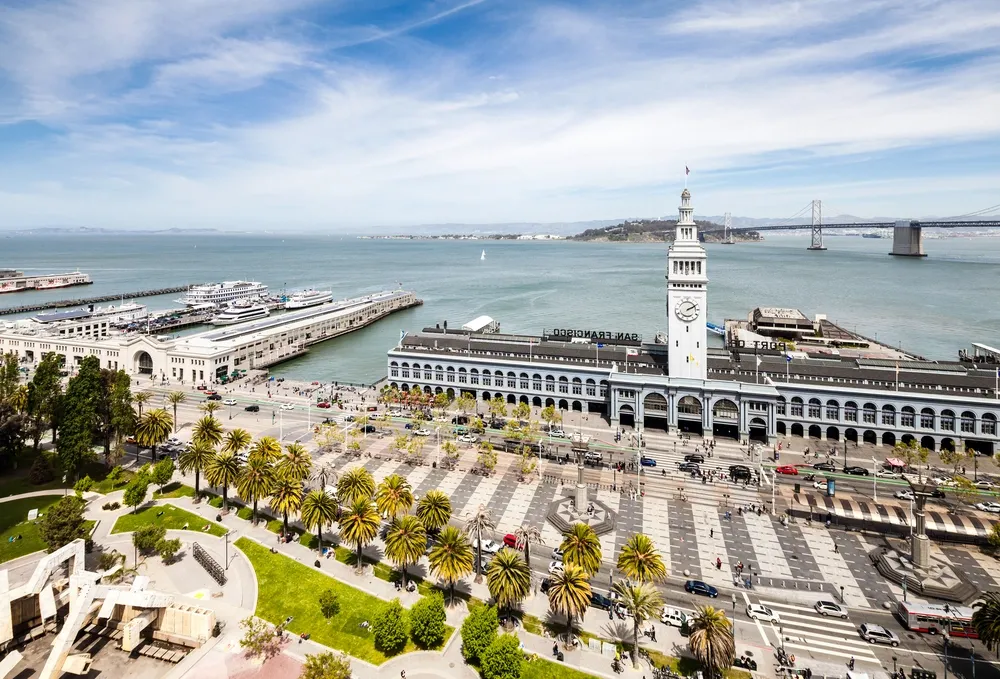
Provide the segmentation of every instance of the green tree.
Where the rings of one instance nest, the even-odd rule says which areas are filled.
[[[449,440],[444,442],[441,446],[441,450],[444,454],[445,458],[445,465],[449,468],[453,468],[459,459],[460,457],[460,451],[455,442]]]
[[[659,614],[663,606],[663,600],[659,591],[651,584],[647,582],[634,584],[626,580],[620,580],[614,584],[614,591],[619,595],[619,602],[631,616],[633,624],[633,647],[632,656],[634,669],[638,669],[639,657],[638,652],[639,632],[643,623]]]
[[[143,406],[152,399],[153,395],[152,393],[145,391],[132,394],[132,400],[136,405],[138,409],[137,414],[137,419],[141,419],[143,412]]]
[[[173,410],[174,432],[176,432],[176,425],[178,418],[177,410],[179,405],[187,399],[187,395],[184,391],[174,391],[170,392],[167,396],[167,400],[171,405]]]
[[[214,448],[208,443],[198,441],[191,444],[179,457],[180,468],[185,473],[193,471],[195,475],[195,493],[196,497],[200,497],[200,477],[203,470],[208,466],[209,462],[216,454]]]
[[[385,552],[387,557],[401,568],[402,576],[402,583],[405,589],[407,582],[407,566],[416,563],[425,552],[427,541],[425,528],[417,517],[410,515],[405,515],[393,521],[386,535],[385,544]]]
[[[226,433],[221,441],[222,445],[222,451],[231,453],[238,455],[249,447],[252,441],[252,435],[244,429],[240,428],[235,428]]]
[[[489,411],[492,418],[505,418],[507,415],[507,405],[503,397],[498,395],[493,398],[489,403]]]
[[[530,416],[530,405],[525,402],[519,402],[513,410],[512,414],[514,418],[520,421],[526,421]]]
[[[340,603],[338,595],[331,589],[325,589],[320,595],[318,601],[321,613],[327,620],[338,614],[340,610]]]
[[[431,550],[428,556],[431,574],[449,584],[450,598],[454,598],[454,585],[458,580],[472,572],[473,568],[474,556],[467,535],[454,526],[445,526]]]
[[[481,582],[482,566],[482,546],[483,542],[490,533],[495,530],[496,526],[491,513],[484,504],[480,504],[476,511],[472,513],[466,523],[465,530],[467,535],[469,535],[476,547],[476,582]]]
[[[270,508],[283,516],[283,535],[289,535],[288,516],[299,511],[303,498],[303,486],[301,482],[291,478],[278,476],[276,474],[271,491],[270,500]]]
[[[180,539],[166,539],[164,538],[157,543],[156,550],[160,557],[165,563],[169,563],[173,561],[177,553],[181,547],[181,543]]]
[[[82,496],[82,494],[89,492],[93,487],[95,483],[93,479],[88,475],[82,478],[74,484],[74,490],[78,496]]]
[[[363,564],[363,548],[374,540],[378,533],[380,519],[377,511],[372,501],[364,497],[360,497],[354,501],[342,515],[339,521],[341,538],[350,545],[354,545],[357,551],[357,567],[361,568]]]
[[[988,535],[988,544],[995,550],[1000,550],[1000,523],[994,523]]]
[[[253,443],[250,449],[250,458],[256,456],[270,463],[275,462],[280,458],[282,453],[280,444],[275,438],[268,436],[262,436]]]
[[[436,532],[446,525],[451,518],[452,506],[448,495],[441,491],[435,489],[427,492],[417,503],[416,515],[421,521],[429,532]]]
[[[169,413],[162,409],[151,409],[140,417],[136,430],[136,440],[140,447],[151,447],[151,458],[156,459],[156,447],[168,439],[172,430],[173,421]],[[139,447],[137,447],[136,459],[138,463],[139,455]]]
[[[11,351],[0,354],[0,402],[8,402],[12,400],[20,385],[20,372],[17,354]]]
[[[972,625],[976,631],[980,640],[987,649],[995,653],[1000,646],[1000,592],[992,591],[984,594],[981,600],[976,601],[973,605]],[[995,529],[1000,524],[993,524]]]
[[[245,657],[249,659],[259,658],[266,662],[280,653],[283,643],[283,637],[276,634],[274,627],[262,620],[253,616],[249,617],[240,621],[240,627],[244,634],[240,641],[240,645],[244,650]]]
[[[397,515],[408,512],[412,506],[414,501],[412,490],[406,479],[398,474],[390,474],[377,487],[375,495],[376,506],[381,514],[391,519],[395,519]]]
[[[548,594],[549,603],[552,610],[565,615],[567,619],[567,639],[572,635],[573,623],[574,616],[582,616],[589,605],[591,597],[591,588],[588,574],[581,568],[572,563],[565,563],[564,569],[553,574],[550,580],[550,586]]]
[[[961,475],[958,475],[953,478],[953,483],[952,490],[963,502],[970,503],[978,496],[979,490],[973,481]]]
[[[371,625],[375,647],[387,655],[393,655],[403,650],[409,635],[407,615],[398,598],[381,605],[374,617]]]
[[[124,454],[123,443],[126,437],[134,433],[137,425],[137,419],[131,404],[131,378],[124,370],[103,369],[101,373],[102,391],[97,410],[100,431],[104,446],[105,464],[110,466],[113,460],[120,459]]]
[[[34,451],[38,452],[42,435],[46,430],[54,426],[55,415],[62,395],[61,368],[61,356],[50,352],[43,356],[36,369],[28,388],[28,410],[31,420],[31,435]]]
[[[239,459],[231,453],[223,453],[219,452],[209,460],[205,470],[206,480],[213,486],[222,488],[223,504],[224,511],[228,511],[228,489],[237,482],[240,476],[241,465]]]
[[[546,423],[549,430],[551,430],[554,424],[562,421],[562,415],[552,404],[542,409],[541,414],[541,419]]]
[[[63,415],[57,445],[57,450],[62,468],[68,476],[75,477],[81,466],[91,459],[93,442],[98,425],[96,407],[101,394],[100,360],[95,356],[87,356],[81,361],[78,373],[69,380],[65,397],[63,401]]]
[[[276,479],[273,467],[269,462],[259,456],[251,456],[246,464],[242,466],[236,485],[236,491],[240,498],[252,504],[252,521],[256,526],[258,511],[258,502],[271,494]]]
[[[159,487],[161,494],[165,485],[170,482],[175,470],[174,460],[169,457],[165,457],[154,465],[150,477],[151,482]]]
[[[443,643],[446,629],[446,615],[442,595],[436,592],[422,598],[412,606],[409,612],[410,628],[411,637],[416,645],[425,649],[437,648]]]
[[[219,402],[214,400],[210,400],[199,404],[198,409],[206,414],[206,416],[214,417],[215,413],[222,408]]]
[[[49,553],[77,539],[86,539],[87,535],[86,525],[83,515],[86,504],[81,498],[74,495],[69,495],[62,498],[45,513],[39,525],[39,532],[42,540],[46,543]]]
[[[223,433],[223,429],[221,424],[216,418],[209,414],[202,417],[195,423],[192,429],[192,443],[196,444],[200,443],[215,448],[219,446],[222,441]]]
[[[461,649],[463,656],[468,663],[475,665],[480,663],[481,656],[497,636],[499,624],[496,607],[480,605],[472,608],[462,624],[461,631],[462,644]]]
[[[706,671],[708,677],[721,677],[726,669],[731,666],[735,655],[735,643],[732,623],[721,609],[710,606],[696,608],[696,613],[688,621],[690,635],[688,639],[689,649]]]
[[[651,539],[646,535],[640,533],[632,535],[620,552],[617,564],[617,568],[630,579],[642,582],[662,581],[666,578],[667,572],[661,556]]]
[[[469,412],[475,410],[477,403],[475,397],[466,393],[462,393],[455,401],[455,405],[462,415],[465,415]]]
[[[141,527],[134,531],[132,537],[134,547],[140,552],[148,554],[157,550],[157,545],[166,538],[166,528],[162,525],[150,524]]]
[[[484,440],[478,444],[478,449],[477,462],[482,468],[488,472],[492,472],[495,468],[498,460],[497,454],[492,443]]]
[[[591,527],[582,523],[577,523],[572,526],[569,532],[565,534],[560,548],[564,553],[564,562],[568,564],[575,564],[584,570],[589,577],[597,572],[601,564],[601,548],[599,539]]]
[[[133,508],[133,512],[142,504],[145,502],[149,483],[149,478],[142,475],[136,475],[128,485],[125,490],[123,496],[123,503],[127,506]]]
[[[922,482],[922,465],[926,464],[930,451],[926,448],[922,446],[914,439],[910,439],[906,442],[899,441],[895,444],[893,452],[895,456],[903,459],[908,467],[917,465],[918,477]]]
[[[302,522],[307,530],[316,530],[319,554],[323,554],[323,546],[322,531],[324,526],[332,524],[336,520],[338,508],[336,500],[324,490],[318,489],[309,492],[303,500],[300,514]]]
[[[323,652],[323,653],[306,655],[302,670],[299,679],[352,679],[352,672],[349,659],[344,653]]]
[[[294,442],[287,445],[284,456],[279,460],[276,466],[276,473],[280,476],[287,476],[303,482],[309,477],[312,464],[312,457],[301,444]]]
[[[360,499],[370,500],[375,492],[375,482],[370,472],[363,467],[356,467],[343,473],[337,483],[337,493],[339,501],[346,505],[352,505]]]
[[[544,545],[539,527],[529,524],[523,523],[514,532],[516,547],[523,552],[525,563],[530,566],[530,544]]]
[[[520,552],[504,547],[489,564],[486,570],[486,578],[489,592],[494,601],[501,610],[509,612],[513,608],[519,605],[530,592],[531,582],[531,571]]]
[[[520,679],[524,661],[524,653],[520,648],[520,641],[516,635],[510,634],[502,634],[497,636],[483,652],[481,658],[481,670],[483,679]]]

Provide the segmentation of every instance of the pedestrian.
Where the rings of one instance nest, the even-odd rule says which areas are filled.
[[[854,671],[855,667],[855,658],[851,655],[849,662],[849,669],[850,671]]]
[[[714,528],[711,528],[710,531],[710,538],[714,538]]]
[[[406,675],[405,670],[401,670],[400,673],[400,675],[401,679],[406,679]]]
[[[839,553],[839,547],[838,543],[834,542],[834,553]]]

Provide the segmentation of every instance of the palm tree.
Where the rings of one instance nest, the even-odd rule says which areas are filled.
[[[975,602],[973,606],[972,624],[978,634],[979,638],[988,649],[995,652],[1000,644],[1000,593],[993,591],[985,594],[983,599]]]
[[[501,610],[508,610],[518,605],[530,593],[531,579],[531,571],[520,552],[505,547],[495,556],[486,569],[486,578],[489,592],[491,596]]]
[[[449,497],[444,492],[435,489],[427,492],[417,503],[416,515],[430,532],[436,532],[446,525],[450,519],[452,511],[452,507]]]
[[[323,526],[331,524],[336,518],[339,507],[334,497],[321,489],[310,491],[303,500],[300,514],[303,524],[307,530],[317,530],[318,547],[320,555],[323,555],[322,532]]]
[[[355,546],[357,550],[357,559],[356,564],[359,569],[363,566],[362,548],[372,542],[377,535],[380,523],[380,517],[372,501],[366,497],[359,497],[353,501],[347,511],[343,513],[339,521],[341,538],[346,542]]]
[[[597,572],[601,564],[601,548],[599,539],[591,527],[581,522],[573,525],[569,532],[565,534],[560,548],[564,553],[564,563],[577,565],[585,571],[589,577]]]
[[[195,498],[200,497],[200,489],[199,484],[201,472],[205,469],[211,459],[215,456],[216,452],[213,447],[206,443],[200,441],[196,441],[183,452],[179,458],[179,463],[181,470],[185,473],[192,471],[195,473]]]
[[[257,515],[258,501],[267,497],[272,491],[275,480],[274,470],[270,463],[260,458],[252,457],[242,468],[236,486],[237,493],[245,501],[252,502],[252,521],[255,526],[257,522]]]
[[[732,624],[721,609],[710,606],[696,608],[696,613],[689,621],[690,634],[688,643],[692,653],[708,672],[709,677],[720,676],[732,664],[735,654],[735,644]]]
[[[387,557],[401,567],[403,588],[406,588],[406,565],[416,563],[424,553],[426,549],[426,529],[417,517],[410,515],[405,515],[393,521],[386,535],[385,544],[385,552]]]
[[[253,438],[245,429],[239,428],[235,428],[225,434],[222,440],[222,444],[221,451],[228,452],[238,455],[249,447]]]
[[[287,445],[285,455],[278,462],[276,466],[276,470],[279,475],[286,475],[303,482],[308,478],[312,464],[312,458],[303,446],[296,441]]]
[[[454,598],[454,585],[457,580],[472,572],[474,563],[474,556],[467,535],[454,526],[445,526],[438,537],[428,556],[431,572],[434,576],[447,582],[449,586],[450,598]]]
[[[330,480],[336,481],[340,476],[334,465],[327,463],[316,465],[313,469],[309,477],[311,481],[317,482],[320,489],[325,489],[328,485]]]
[[[132,394],[132,400],[138,407],[138,417],[141,418],[142,416],[143,405],[150,401],[153,395],[152,393],[144,391]]]
[[[588,575],[583,569],[571,563],[565,563],[564,569],[553,574],[550,580],[550,588],[548,594],[550,606],[554,611],[565,614],[567,618],[567,645],[572,634],[572,628],[573,616],[578,615],[582,616],[590,604],[591,594],[591,588]]]
[[[629,578],[641,582],[659,581],[666,578],[667,572],[661,556],[650,538],[640,533],[631,536],[621,551],[616,567]]]
[[[514,534],[517,548],[523,550],[524,562],[530,566],[530,559],[529,548],[532,543],[540,545],[544,545],[540,531],[536,526],[524,523],[513,532]]]
[[[663,605],[663,600],[659,591],[652,585],[648,583],[633,584],[625,580],[619,580],[614,586],[614,590],[619,596],[619,603],[631,614],[633,622],[633,667],[637,670],[639,661],[638,650],[639,631],[641,626],[645,621],[658,615]]]
[[[223,488],[223,510],[228,512],[228,488],[236,483],[240,476],[241,462],[233,453],[218,453],[209,460],[205,470],[206,480],[213,486]]]
[[[185,392],[181,391],[171,391],[167,397],[168,402],[173,406],[174,430],[176,433],[176,426],[178,418],[177,413],[178,405],[184,402],[187,397]]]
[[[270,498],[270,507],[283,516],[283,535],[288,535],[288,514],[298,512],[301,506],[303,498],[303,488],[301,482],[284,476],[276,475]]]
[[[476,583],[481,582],[482,578],[482,545],[484,537],[490,532],[495,530],[496,526],[491,513],[484,504],[480,504],[476,511],[467,519],[465,529],[467,534],[474,539],[474,543],[476,547]]]
[[[193,427],[192,432],[192,441],[205,443],[213,447],[217,447],[221,443],[223,435],[223,429],[221,423],[211,415],[207,415],[200,418]]]
[[[370,500],[375,492],[375,482],[370,472],[363,467],[355,467],[343,473],[337,483],[337,495],[340,502],[346,505],[352,505],[360,499]]]
[[[152,458],[155,460],[156,446],[167,440],[172,430],[173,422],[169,414],[164,409],[153,409],[148,411],[141,417],[136,429],[136,439],[139,446],[150,447]],[[139,458],[139,450],[137,446],[137,462]]]
[[[198,407],[200,410],[210,416],[214,416],[215,412],[221,409],[222,406],[216,401],[212,400],[201,403]]]
[[[390,474],[378,485],[375,495],[376,506],[382,515],[394,520],[399,513],[408,513],[414,502],[411,486],[405,478],[397,474]]]
[[[281,445],[275,438],[268,436],[262,436],[255,441],[250,448],[250,457],[259,456],[269,463],[277,461],[281,456]]]

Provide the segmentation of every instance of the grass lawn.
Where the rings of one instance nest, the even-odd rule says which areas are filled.
[[[170,504],[150,506],[135,513],[125,514],[117,520],[111,532],[116,533],[133,532],[140,527],[151,524],[162,525],[169,530],[182,530],[187,524],[187,530],[205,533],[220,537],[227,533],[224,527]],[[207,523],[209,530],[202,530]]]
[[[118,481],[114,484],[110,479],[106,478],[106,469],[105,471],[105,477],[100,480],[95,479],[95,483],[92,489],[96,493],[107,494],[115,491],[124,489],[135,475],[130,471],[124,471]]]
[[[0,562],[5,562],[33,552],[46,549],[48,545],[40,538],[39,529],[35,522],[27,522],[28,511],[32,509],[39,509],[41,514],[45,513],[49,508],[61,499],[62,495],[27,498],[0,503]],[[9,542],[9,537],[21,535],[23,539]]]
[[[595,675],[588,674],[562,664],[539,658],[533,661],[523,663],[521,675],[521,679],[596,679]]]
[[[181,498],[182,497],[194,497],[195,493],[194,488],[189,486],[184,485],[179,482],[173,482],[166,485],[162,493],[158,490],[153,491],[153,499]]]
[[[295,617],[288,629],[295,634],[308,633],[317,642],[374,664],[381,664],[389,658],[374,647],[372,634],[361,627],[363,620],[371,621],[375,611],[383,601],[280,554],[272,554],[267,548],[252,540],[241,538],[235,543],[249,559],[255,571],[259,586],[256,615],[272,623],[280,623],[289,616]],[[328,621],[322,617],[317,601],[318,595],[327,589],[332,589],[340,598],[341,612]],[[403,653],[417,650],[412,641],[408,641]],[[445,642],[455,630],[447,628]]]

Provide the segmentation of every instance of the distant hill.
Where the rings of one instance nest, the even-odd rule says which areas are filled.
[[[166,229],[147,230],[143,229],[123,229],[80,226],[69,226],[63,227],[54,226],[48,227],[27,228],[3,231],[4,234],[19,235],[25,235],[29,234],[38,235],[116,235],[120,234],[141,235],[190,234],[220,233],[220,229],[212,228],[179,228],[175,227]]]
[[[572,237],[572,240],[604,242],[673,242],[677,220],[651,219],[627,220],[614,225],[597,228],[588,229]],[[717,242],[723,239],[723,226],[715,221],[695,220],[702,238],[705,242]],[[734,239],[739,241],[762,240],[756,231],[734,233]]]

